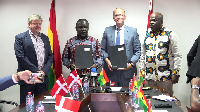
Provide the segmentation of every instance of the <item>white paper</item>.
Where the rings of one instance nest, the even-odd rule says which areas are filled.
[[[56,100],[45,100],[41,102],[44,104],[55,104],[56,102]]]
[[[176,101],[176,99],[172,97],[164,95],[160,95],[158,96],[152,96],[152,98],[153,98],[165,101]]]
[[[44,96],[45,99],[41,102],[43,103],[46,104],[44,103],[49,104],[55,104],[56,102],[56,100],[51,96]],[[66,97],[64,98],[68,98],[72,100],[74,98],[70,97]]]
[[[118,51],[123,51],[124,49],[124,47],[120,47],[122,48],[118,48]]]
[[[97,74],[99,73],[91,72],[91,76],[97,76]]]
[[[90,51],[90,48],[84,48],[84,51]]]
[[[122,87],[110,87],[112,91],[120,91]]]
[[[45,99],[55,99],[51,96],[44,96]]]

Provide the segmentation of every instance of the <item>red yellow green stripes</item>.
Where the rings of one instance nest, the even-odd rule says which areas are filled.
[[[141,70],[139,71],[139,75],[138,86],[139,86],[143,84],[145,84],[144,78],[142,74]]]
[[[136,87],[137,88],[138,88],[137,81],[135,75],[133,75],[132,90],[134,93]]]
[[[137,103],[138,104],[139,102],[139,105],[143,107],[144,111],[144,112],[148,112],[149,106],[149,104],[145,96],[144,95],[144,94],[140,86],[137,96],[136,104]],[[138,99],[139,97],[139,101],[138,103]]]
[[[60,48],[57,32],[56,28],[55,11],[54,7],[55,0],[53,0],[51,4],[50,15],[49,19],[48,34],[49,39],[51,47],[52,53],[53,51],[54,58],[53,63],[51,67],[50,73],[48,75],[49,81],[48,88],[49,90],[52,89],[53,86],[57,78],[59,78],[59,77],[62,73],[62,64],[61,59]]]
[[[101,72],[100,73],[100,77],[99,75],[98,81],[100,85],[101,86],[108,82],[109,82],[109,80],[104,69],[102,68]]]

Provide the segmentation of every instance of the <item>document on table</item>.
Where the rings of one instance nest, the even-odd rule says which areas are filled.
[[[41,102],[44,104],[55,104],[56,102],[56,100],[51,96],[44,96],[45,99]]]
[[[163,95],[156,96],[152,96],[152,98],[165,101],[176,101],[176,99],[172,97],[165,95],[161,94]]]
[[[122,87],[110,87],[112,91],[120,91]]]
[[[56,102],[56,100],[51,96],[44,96],[45,99],[41,102],[44,104],[55,104]],[[64,97],[67,98],[72,99],[72,97]]]

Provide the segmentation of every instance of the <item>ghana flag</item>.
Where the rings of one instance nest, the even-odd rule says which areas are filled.
[[[109,80],[105,72],[104,68],[103,67],[100,73],[100,77],[99,75],[98,81],[100,85],[101,86],[108,82],[109,82]]]
[[[145,81],[143,76],[141,70],[139,70],[139,75],[138,86],[139,86],[146,83],[145,82]]]
[[[138,88],[137,81],[135,75],[133,75],[132,90],[134,93],[136,87],[137,88]]]
[[[144,111],[144,112],[148,112],[149,106],[149,104],[145,96],[144,95],[143,91],[142,91],[141,87],[139,87],[139,91],[138,91],[136,103],[138,104],[139,103],[139,105],[143,107]],[[138,101],[139,99],[139,102]]]
[[[54,59],[53,63],[51,67],[50,73],[48,74],[49,82],[48,86],[48,90],[51,90],[55,82],[55,79],[59,78],[62,73],[62,64],[61,60],[60,47],[57,33],[56,26],[55,8],[54,5],[55,7],[55,0],[53,0],[51,4],[50,14],[49,21],[48,32],[49,42],[50,40],[51,49],[54,55]]]

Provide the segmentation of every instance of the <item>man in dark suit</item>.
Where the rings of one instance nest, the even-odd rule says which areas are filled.
[[[186,75],[188,78],[187,83],[191,82],[192,79],[196,77],[200,77],[200,71],[199,73],[200,65],[199,67],[200,59],[200,46],[199,48],[200,42],[200,34],[197,39],[196,39],[189,52],[187,55],[187,58],[188,70],[186,74]]]
[[[20,104],[25,102],[27,93],[30,92],[36,96],[48,90],[48,76],[47,76],[50,70],[53,60],[53,55],[52,53],[50,44],[49,39],[47,36],[42,33],[40,33],[42,23],[42,19],[41,16],[34,14],[28,18],[28,24],[29,30],[23,33],[21,33],[15,36],[15,43],[14,45],[15,53],[18,63],[18,69],[17,71],[29,70],[34,73],[42,73],[45,75],[43,83],[38,83],[34,85],[32,85],[28,84],[23,81],[19,81],[20,87]]]
[[[125,11],[121,8],[116,8],[113,12],[113,18],[116,23],[116,25],[108,27],[105,29],[101,43],[101,45],[104,56],[105,63],[104,64],[104,68],[109,79],[110,80],[116,84],[113,86],[119,86],[128,87],[130,79],[132,79],[135,72],[135,76],[137,73],[136,64],[139,59],[140,56],[141,46],[139,39],[139,36],[136,28],[129,27],[125,25],[124,24],[124,20],[126,20],[126,18]],[[109,51],[108,47],[110,46],[121,45],[124,44],[125,44],[126,50],[127,62],[127,66],[126,68],[122,68],[115,70],[111,70],[112,64],[109,58]],[[119,36],[116,35],[121,35]]]
[[[23,72],[19,72],[15,74],[11,75],[1,78],[0,79],[0,91],[2,91],[10,87],[11,86],[12,86],[18,83],[18,81],[23,80],[27,83],[30,84],[34,84],[34,82],[28,81],[29,77],[31,76],[31,72],[29,71],[21,71]]]

